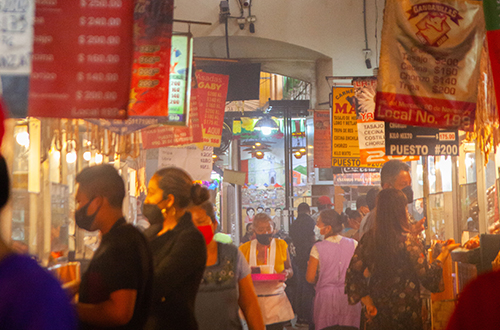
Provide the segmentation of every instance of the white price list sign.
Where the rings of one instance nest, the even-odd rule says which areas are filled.
[[[209,181],[211,176],[213,159],[212,160],[213,147],[206,146],[202,149],[201,149],[194,145],[183,147],[169,147],[159,148],[158,168],[172,167],[173,166],[181,168],[191,175],[194,181],[195,180]]]

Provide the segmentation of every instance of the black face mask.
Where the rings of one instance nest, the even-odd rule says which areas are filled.
[[[143,215],[147,218],[151,225],[154,225],[159,223],[163,223],[164,219],[163,215],[160,208],[155,204],[145,204],[147,203],[143,204],[142,211]]]
[[[271,241],[272,237],[272,234],[256,234],[256,238],[259,243],[263,245],[269,245]]]
[[[405,195],[407,197],[408,203],[408,204],[412,203],[414,198],[414,194],[411,186],[407,186],[401,190]]]
[[[87,215],[87,211],[90,204],[94,199],[91,199],[88,203],[79,209],[75,211],[75,221],[77,226],[85,230],[90,231],[91,231],[91,227],[94,221],[96,216],[99,211],[100,207],[91,215]]]

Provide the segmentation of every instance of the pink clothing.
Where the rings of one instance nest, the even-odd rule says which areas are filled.
[[[349,305],[347,296],[344,292],[345,275],[356,246],[355,240],[343,237],[340,241],[334,242],[327,240],[322,241],[315,244],[315,249],[319,255],[319,277],[316,286],[316,293],[314,305],[314,321],[316,329],[322,329],[327,327],[336,325],[345,326],[350,326],[359,328],[360,324],[361,306],[359,303],[355,305]]]

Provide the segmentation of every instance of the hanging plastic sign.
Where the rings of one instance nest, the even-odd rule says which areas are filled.
[[[203,137],[198,113],[197,94],[198,88],[192,90],[191,96],[189,122],[189,126],[160,126],[149,128],[142,130],[142,144],[144,149],[148,149],[171,146],[177,146],[203,142]]]
[[[129,111],[130,116],[168,116],[168,101],[170,60],[173,17],[173,0],[137,0],[135,4],[134,19],[134,43],[135,47],[132,79],[131,84]]]
[[[118,0],[66,0],[62,1],[50,0],[36,1],[36,12],[34,32],[33,60],[29,96],[29,116],[68,118],[112,118],[123,119],[127,117],[133,47],[132,34],[134,5],[132,1]]]
[[[483,5],[487,32],[486,33],[488,44],[488,49],[494,81],[496,100],[500,100],[500,2],[496,0],[483,0]],[[497,102],[497,111],[500,111],[500,109]]]
[[[373,164],[365,165],[361,163],[358,141],[357,119],[355,107],[355,95],[353,87],[333,87],[332,130],[332,167],[381,167],[383,164]]]
[[[331,168],[331,154],[332,150],[331,146],[330,117],[330,112],[327,110],[323,111],[319,110],[314,110],[314,168]]]
[[[217,74],[201,72],[197,72],[196,77],[198,84],[197,99],[200,119],[202,124],[203,140],[203,144],[207,146],[219,147],[221,143],[221,140],[224,118],[226,99],[228,88],[229,76]]]
[[[194,145],[182,147],[168,147],[159,149],[158,168],[170,167],[173,166],[181,168],[191,175],[194,180],[210,181],[213,164],[212,153],[213,155],[213,147],[206,146],[200,149]]]
[[[392,123],[386,123],[386,153],[389,155],[402,156],[457,156],[459,151],[459,137],[458,130],[451,130],[431,128],[410,126]]]
[[[33,29],[35,0],[0,0],[0,75],[28,75],[31,70],[31,61],[33,38]]]
[[[408,125],[442,128],[457,128],[469,131],[473,130],[475,116],[480,57],[484,34],[484,19],[481,1],[454,0],[427,1],[423,0],[388,0],[385,7],[382,37],[381,60],[376,100],[375,119]]]

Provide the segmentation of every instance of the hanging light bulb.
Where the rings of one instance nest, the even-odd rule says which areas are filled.
[[[303,147],[299,149],[299,151],[302,155],[306,154],[307,151],[306,148]]]
[[[20,145],[26,147],[24,148],[29,148],[30,142],[30,137],[28,132],[26,131],[21,131],[23,132],[19,132],[16,136],[16,142]]]
[[[103,158],[102,154],[98,153],[96,153],[95,158],[95,163],[98,164],[102,164],[103,160]]]
[[[60,152],[57,150],[53,150],[52,149],[51,154],[55,162],[59,162],[60,160]]]
[[[263,159],[264,157],[264,153],[262,151],[258,151],[255,153],[255,157],[258,159]]]
[[[260,142],[256,142],[255,145],[256,147],[260,147],[262,144]]]
[[[84,151],[83,158],[86,161],[90,161],[91,159],[91,153],[90,151],[86,151],[85,153]]]
[[[300,151],[296,151],[294,154],[294,155],[296,159],[300,159],[302,156],[302,155]]]
[[[72,164],[76,162],[77,158],[77,156],[75,152],[73,151],[66,154],[66,161],[68,164]]]

